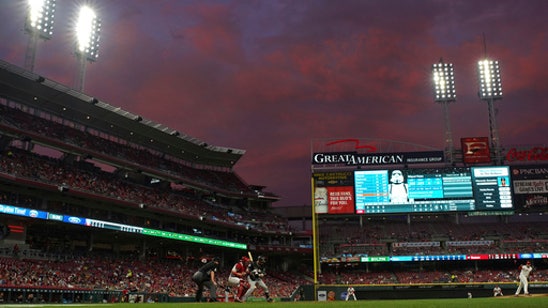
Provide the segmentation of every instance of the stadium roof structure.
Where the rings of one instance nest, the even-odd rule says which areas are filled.
[[[199,139],[186,135],[159,123],[146,119],[141,116],[111,105],[39,75],[4,61],[0,59],[0,96],[13,101],[64,119],[69,119],[74,122],[93,129],[172,156],[196,165],[227,168],[232,168],[241,157],[245,154],[245,150],[217,146],[211,145]]]

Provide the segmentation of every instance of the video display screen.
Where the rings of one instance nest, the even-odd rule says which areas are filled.
[[[354,179],[353,172],[349,171],[345,172],[318,172],[313,174],[314,188],[314,199],[315,213],[320,214],[352,214],[355,212],[354,191]]]
[[[510,167],[472,167],[472,182],[473,192],[476,203],[476,210],[480,211],[501,210],[513,209],[513,205],[510,181]]]
[[[415,169],[354,170],[355,214],[421,213],[479,211],[496,211],[513,209],[510,181],[510,171],[508,166],[488,166],[484,167],[476,167]]]

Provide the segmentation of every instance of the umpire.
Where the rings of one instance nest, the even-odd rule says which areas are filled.
[[[211,261],[205,264],[201,267],[193,274],[192,279],[197,285],[197,289],[195,297],[197,303],[198,302],[202,301],[203,293],[204,286],[208,288],[210,292],[210,296],[209,301],[213,302],[217,301],[216,296],[216,291],[217,283],[215,278],[215,274],[220,263],[220,257],[214,257]]]

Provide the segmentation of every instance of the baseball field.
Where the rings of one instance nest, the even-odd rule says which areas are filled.
[[[51,304],[45,304],[27,305],[23,304],[7,305],[2,305],[3,308],[42,307],[98,307],[127,308],[156,307],[160,308],[183,307],[187,308],[200,307],[217,307],[232,308],[244,306],[250,308],[269,307],[273,308],[277,307],[292,308],[305,308],[342,307],[346,308],[363,307],[387,308],[398,307],[415,307],[419,308],[438,307],[449,308],[453,307],[458,308],[464,307],[468,308],[507,307],[517,308],[522,307],[548,307],[548,294],[536,294],[531,296],[524,296],[516,297],[512,296],[494,297],[451,299],[424,299],[402,300],[380,300],[342,301],[320,302],[305,301],[301,302],[275,302],[271,303],[261,302],[235,303],[169,303],[107,304],[61,304],[57,305]]]

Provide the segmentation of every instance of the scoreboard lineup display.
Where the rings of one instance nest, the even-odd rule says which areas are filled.
[[[325,190],[328,196],[324,207],[318,209],[320,214],[338,214],[345,213],[330,204],[332,194],[344,192],[353,192],[354,200],[347,200],[354,205],[345,214],[377,214],[422,213],[501,211],[513,210],[510,180],[510,168],[506,166],[484,166],[480,167],[425,168],[415,169],[356,170],[344,181],[324,181],[318,180],[327,176],[314,176],[315,182],[314,190]]]

